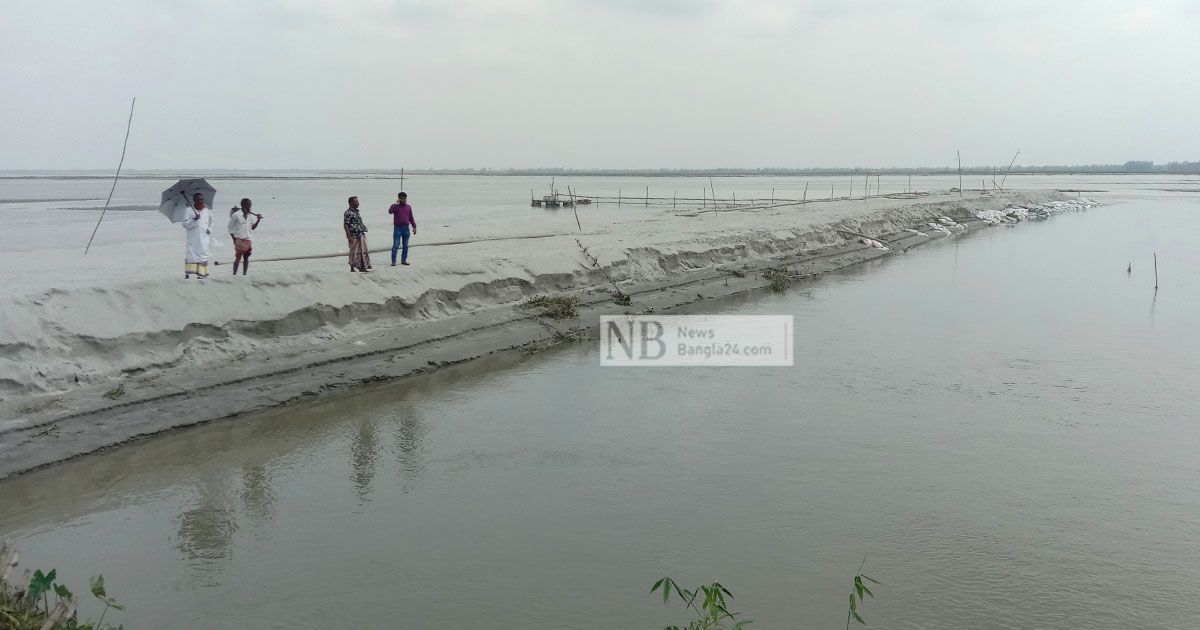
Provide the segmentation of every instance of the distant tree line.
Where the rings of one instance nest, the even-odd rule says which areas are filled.
[[[708,177],[835,175],[869,174],[894,175],[949,175],[958,173],[957,167],[889,167],[877,168],[856,166],[852,167],[768,168],[648,169],[627,168],[622,169],[543,167],[494,169],[490,168],[408,169],[407,173],[433,175],[553,176],[579,176]],[[1011,174],[1200,174],[1200,161],[1156,164],[1152,161],[1131,160],[1122,164],[1057,165],[1017,165],[1012,167]],[[980,175],[1003,174],[1007,169],[1006,165],[996,166],[963,166],[963,175]]]

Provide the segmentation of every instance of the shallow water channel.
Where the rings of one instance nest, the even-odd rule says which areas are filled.
[[[129,627],[654,628],[687,620],[683,610],[647,596],[652,581],[667,574],[686,584],[719,579],[756,628],[832,628],[844,623],[851,577],[866,556],[865,573],[883,582],[861,611],[874,628],[1182,628],[1200,624],[1200,284],[1200,214],[1193,200],[1130,197],[1093,210],[1020,226],[981,229],[878,262],[796,284],[786,294],[756,293],[692,308],[697,312],[795,315],[797,363],[793,368],[601,368],[594,341],[531,355],[513,353],[305,405],[169,434],[0,483],[0,529],[37,568],[56,568],[66,583],[83,592],[88,576],[100,572],[129,612],[108,617]],[[1155,293],[1151,254],[1159,252],[1160,288]]]

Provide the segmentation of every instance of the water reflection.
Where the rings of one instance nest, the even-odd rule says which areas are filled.
[[[395,453],[400,475],[406,480],[401,490],[404,494],[410,491],[413,483],[421,476],[426,464],[426,459],[424,439],[427,429],[414,408],[406,406],[400,411],[395,419],[396,433],[395,439],[396,449]]]
[[[226,562],[231,556],[233,537],[237,529],[236,515],[229,505],[227,497],[220,489],[203,482],[199,488],[199,505],[183,510],[176,519],[176,548],[182,552],[193,575],[202,586],[217,586],[222,582],[219,578]]]
[[[245,512],[248,516],[260,521],[265,521],[270,519],[276,498],[272,485],[272,479],[266,466],[260,462],[243,467],[241,475],[242,488],[241,497]]]
[[[371,485],[376,473],[377,452],[378,446],[374,418],[364,418],[357,423],[350,445],[350,458],[354,488],[360,504],[370,501]]]

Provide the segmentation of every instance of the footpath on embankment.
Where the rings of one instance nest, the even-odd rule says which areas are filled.
[[[340,259],[299,273],[284,263],[263,261],[249,277],[216,276],[204,282],[162,278],[58,288],[0,299],[0,478],[172,429],[237,416],[373,381],[398,378],[506,350],[556,343],[596,327],[600,315],[658,311],[767,286],[764,269],[782,269],[795,278],[826,272],[903,251],[969,229],[1096,205],[1049,190],[989,193],[904,194],[863,199],[722,208],[664,209],[622,221],[603,221],[602,215],[581,209],[578,231],[531,235],[533,226],[513,225],[511,234],[474,242],[452,242],[423,249],[417,266],[392,268],[378,264],[371,274],[349,274]],[[522,304],[533,295],[574,295],[580,300],[575,317],[554,320]],[[616,289],[632,298],[627,306],[613,301]]]

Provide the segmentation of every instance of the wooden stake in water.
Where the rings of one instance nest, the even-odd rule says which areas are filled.
[[[645,191],[645,206],[648,207],[648,200],[649,196],[648,191],[648,186],[646,186]]]
[[[1155,251],[1154,256],[1154,262],[1155,284],[1155,290],[1159,289],[1158,273],[1157,268],[1157,254]]]
[[[960,197],[963,196],[962,183],[962,177],[961,154],[961,150],[956,150],[957,159],[958,163],[958,177],[959,183],[958,190],[959,188]]]
[[[404,167],[402,167],[400,177],[400,187],[401,191],[405,191],[404,180],[405,182],[405,171]]]
[[[802,203],[806,203],[807,195],[807,191],[809,186],[809,182],[806,182],[804,191],[803,196]]]
[[[580,232],[583,232],[583,227],[580,221],[580,204],[575,203],[575,192],[569,185],[566,189],[566,193],[570,194],[571,198],[571,211],[575,213],[575,227],[580,228]]]
[[[130,113],[127,123],[127,130],[118,167],[114,176],[114,181],[101,214],[85,248],[85,255],[87,254],[102,221],[110,204],[119,176],[125,158],[128,140],[129,138],[136,97],[134,97],[131,103]]]
[[[775,194],[775,189],[774,186],[771,190],[771,202],[772,206],[774,204]]]
[[[676,207],[677,191],[677,189],[673,191],[672,206],[674,208]]]
[[[622,188],[619,188],[618,199],[618,206],[621,206],[622,200]]]

